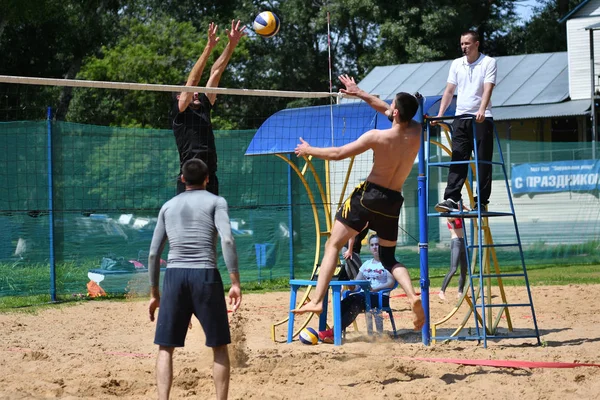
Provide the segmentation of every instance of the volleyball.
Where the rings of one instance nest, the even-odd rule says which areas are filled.
[[[309,327],[302,330],[299,335],[299,339],[303,344],[310,345],[316,345],[318,342],[318,335],[316,331],[312,328]]]
[[[255,19],[253,25],[254,31],[259,35],[263,37],[271,37],[275,35],[278,31],[280,27],[280,22],[278,17],[272,12],[268,11],[264,11],[259,14]]]

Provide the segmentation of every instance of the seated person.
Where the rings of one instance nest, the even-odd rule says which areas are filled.
[[[371,289],[371,304],[376,304],[378,300],[377,292],[384,289],[392,288],[395,284],[395,280],[392,274],[384,268],[379,258],[379,239],[377,235],[372,235],[369,239],[369,248],[373,256],[373,259],[366,261],[361,267],[355,280],[366,280],[370,281]],[[341,302],[342,324],[342,329],[348,327],[356,318],[361,313],[365,312],[365,303],[364,292],[361,291],[350,295]],[[323,343],[333,343],[333,328],[319,332],[319,337]],[[378,313],[375,317],[376,326],[378,330],[383,330],[383,320]],[[389,296],[385,296],[383,306],[389,306]]]

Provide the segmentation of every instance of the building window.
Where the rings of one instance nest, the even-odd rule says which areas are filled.
[[[575,142],[579,141],[577,117],[565,117],[563,118],[553,118],[551,121],[551,142]]]

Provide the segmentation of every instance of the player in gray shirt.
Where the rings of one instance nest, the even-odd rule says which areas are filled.
[[[213,368],[213,378],[218,399],[227,398],[230,372],[230,365],[227,346],[231,341],[223,284],[217,267],[216,246],[217,235],[221,237],[221,244],[226,265],[229,272],[231,283],[229,297],[234,313],[239,307],[242,299],[235,242],[232,235],[226,199],[206,191],[209,173],[206,164],[197,158],[186,162],[182,169],[182,180],[186,185],[186,191],[166,202],[160,210],[149,253],[149,270],[151,290],[151,299],[149,305],[149,317],[153,322],[156,309],[160,306],[154,343],[159,345],[157,364],[157,383],[159,399],[168,399],[173,378],[172,365],[172,356],[175,347],[183,347],[192,313],[198,318],[206,336],[206,346],[213,348],[214,361]],[[159,290],[160,258],[168,239],[169,243],[168,265],[164,277],[162,299]]]

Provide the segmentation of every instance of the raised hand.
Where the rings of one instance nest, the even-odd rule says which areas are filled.
[[[217,31],[218,25],[217,25],[212,22],[209,24],[208,33],[208,39],[207,46],[211,48],[211,49],[215,47],[218,42],[220,38],[218,37],[217,36]]]
[[[346,88],[344,89],[340,89],[340,92],[350,95],[355,96],[357,96],[360,90],[355,81],[353,77],[351,77],[346,74],[347,75],[341,75],[340,74],[339,79],[341,82]]]
[[[232,20],[231,25],[231,29],[226,29],[227,35],[229,39],[229,40],[232,44],[237,45],[237,44],[242,37],[246,35],[246,31],[245,33],[246,26],[242,26],[240,29],[241,20],[238,20],[236,23],[235,20]]]
[[[309,155],[308,150],[310,147],[309,143],[305,141],[301,136],[299,139],[301,143],[299,143],[295,149],[295,154],[299,157],[305,156]]]

